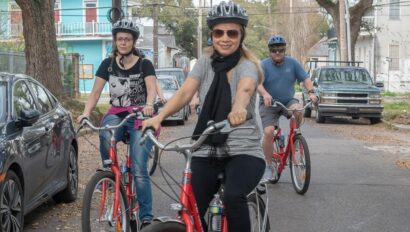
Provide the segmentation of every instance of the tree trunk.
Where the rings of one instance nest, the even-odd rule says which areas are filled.
[[[351,48],[352,60],[354,61],[355,57],[354,55],[355,45],[360,32],[361,20],[364,15],[368,9],[372,7],[373,0],[361,0],[353,6],[349,8],[350,20],[350,27],[351,33],[350,31]],[[339,1],[335,3],[331,1],[327,0],[316,0],[318,4],[324,8],[332,17],[335,30],[339,41],[341,37],[340,29]],[[339,47],[340,50],[340,44]]]
[[[52,92],[57,98],[62,99],[64,94],[59,65],[59,61],[57,47],[56,34],[54,22],[54,0],[16,0],[16,2],[22,10],[23,24],[23,33],[25,41],[26,73],[40,82]]]

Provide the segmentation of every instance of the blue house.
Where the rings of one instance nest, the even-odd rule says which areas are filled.
[[[102,60],[108,56],[112,49],[112,45],[111,24],[108,19],[107,15],[112,6],[112,0],[55,0],[55,8],[54,15],[56,32],[58,45],[58,49],[67,53],[77,53],[80,55],[79,70],[79,91],[87,93],[91,91],[94,83],[94,75]],[[0,0],[0,39],[12,39],[23,34],[21,10],[14,0]],[[131,12],[131,7],[136,5],[137,1],[127,0],[122,0],[121,5],[126,18]],[[159,44],[163,46],[159,48],[159,54],[171,50],[177,50],[178,49],[168,47],[159,41]],[[152,51],[152,46],[144,46],[144,49],[150,59]],[[140,24],[141,38],[138,42],[144,41],[144,27]],[[108,92],[108,86],[106,86],[103,92]],[[163,65],[159,66],[168,66],[167,64]],[[137,22],[137,19],[132,20]],[[164,63],[171,63],[167,61]],[[176,53],[177,51],[171,52]]]

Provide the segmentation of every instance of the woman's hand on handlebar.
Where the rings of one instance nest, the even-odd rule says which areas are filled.
[[[81,114],[83,115],[78,116],[77,121],[78,124],[81,124],[83,119],[89,119],[89,115],[85,114]]]
[[[271,106],[273,102],[273,99],[271,95],[267,94],[266,94],[261,97],[263,97],[263,101],[265,106]]]
[[[154,112],[154,108],[153,105],[146,105],[144,106],[142,111],[143,111],[144,116],[149,117],[151,117],[152,116]]]
[[[230,113],[228,115],[228,120],[231,126],[234,127],[238,126],[245,122],[247,118],[247,111],[245,108],[241,107],[234,107]]]
[[[146,127],[147,128],[153,127],[155,130],[156,131],[160,128],[162,120],[161,120],[159,116],[154,116],[156,117],[149,118],[143,121],[142,126],[142,131],[145,131]]]

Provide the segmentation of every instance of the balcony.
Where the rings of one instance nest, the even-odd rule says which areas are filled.
[[[55,24],[56,33],[57,37],[73,37],[94,36],[111,35],[111,23],[107,22],[85,22],[87,23],[80,22],[66,23],[60,22]],[[5,37],[9,37],[7,38],[22,36],[23,34],[23,24],[10,24],[9,30]]]
[[[364,16],[362,19],[360,30],[360,35],[362,36],[371,35],[371,34],[375,29],[375,23],[374,16]]]

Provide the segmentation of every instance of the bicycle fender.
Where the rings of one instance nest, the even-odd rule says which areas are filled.
[[[173,218],[172,218],[168,216],[160,216],[155,218],[154,217],[153,221],[166,222],[175,222],[177,223],[185,225],[184,224],[181,220],[180,220]]]

